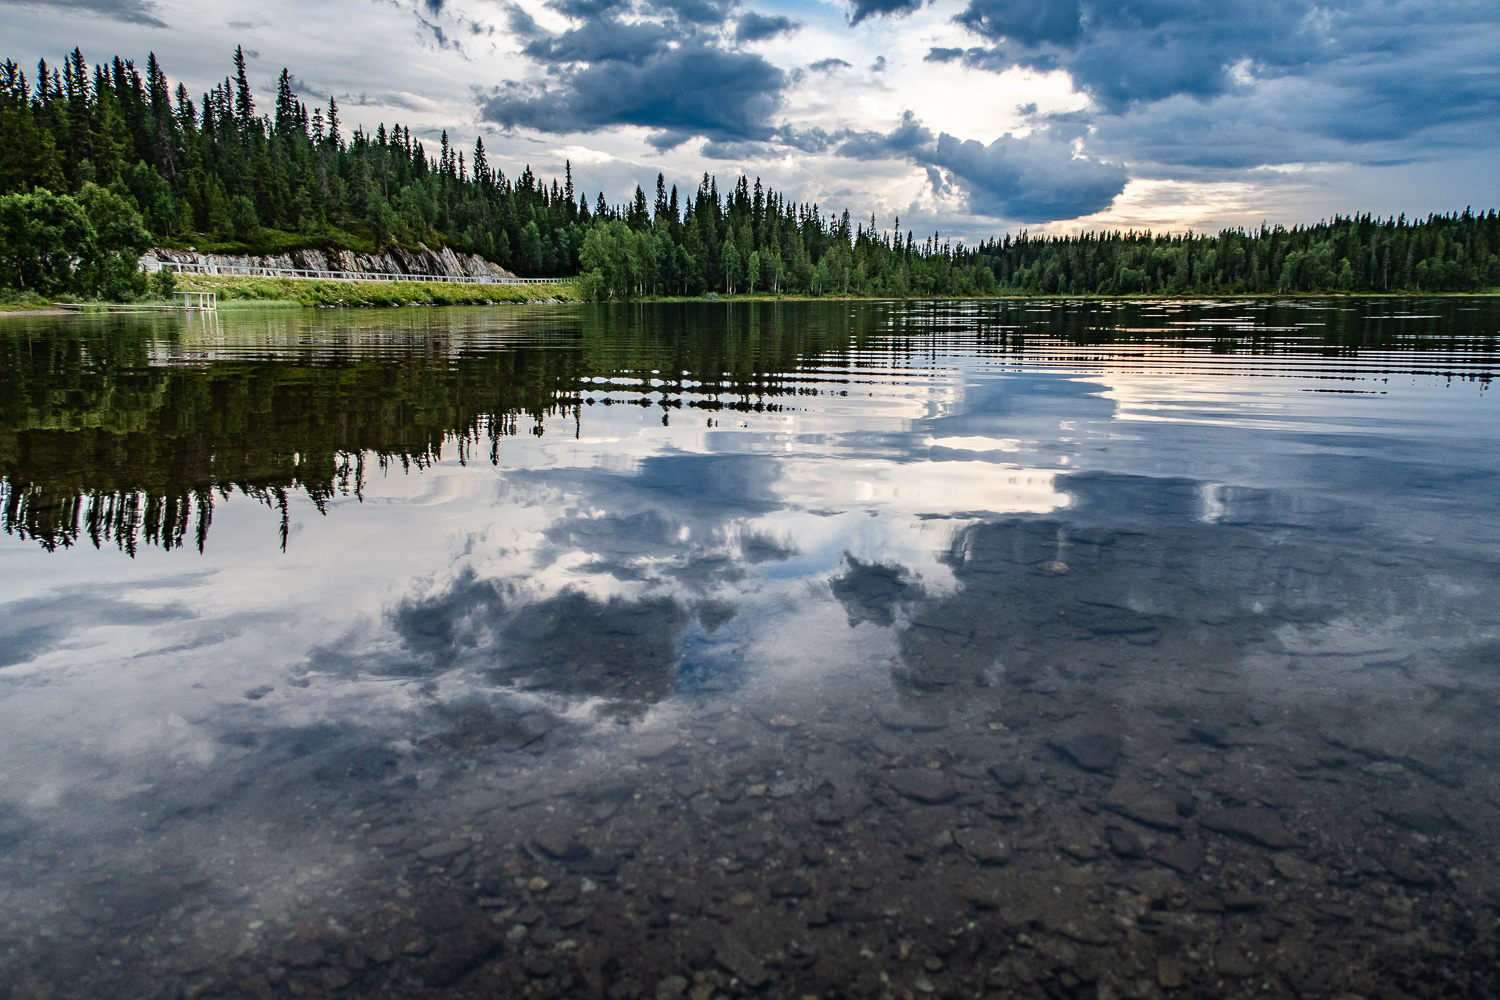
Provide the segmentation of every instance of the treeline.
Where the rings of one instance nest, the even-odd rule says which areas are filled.
[[[630,203],[615,206],[575,191],[570,164],[562,181],[541,182],[528,168],[512,180],[489,164],[481,138],[471,151],[457,150],[444,132],[432,153],[401,124],[345,134],[335,99],[310,111],[283,69],[271,112],[258,112],[242,51],[236,50],[233,74],[194,101],[182,84],[173,88],[153,54],[142,74],[130,60],[90,66],[76,48],[59,68],[39,64],[34,82],[11,60],[0,71],[0,285],[45,292],[67,289],[124,297],[144,291],[144,279],[125,265],[149,241],[270,254],[300,247],[372,250],[423,243],[476,253],[527,276],[581,276],[583,292],[596,298],[759,292],[806,295],[906,296],[1147,294],[1152,295],[1471,291],[1500,285],[1500,220],[1494,210],[1409,219],[1343,218],[1308,226],[1227,230],[1215,235],[1103,232],[1061,237],[1007,236],[973,246],[868,222],[794,201],[742,176],[725,195],[708,174],[688,198],[657,176],[654,201],[638,186]]]
[[[847,210],[839,219],[824,219],[816,209],[789,204],[743,177],[723,201],[707,175],[682,219],[664,196],[659,177],[656,213],[648,215],[640,188],[632,208],[597,221],[585,238],[581,259],[585,292],[604,299],[639,295],[755,292],[892,297],[989,295],[1262,294],[1306,292],[1460,292],[1500,286],[1500,220],[1494,211],[1379,220],[1367,215],[1294,228],[1264,226],[1252,232],[1230,229],[1215,235],[1102,232],[1060,237],[1007,236],[968,247],[932,236],[919,241],[898,227],[882,232],[874,219],[852,225]]]
[[[128,59],[90,65],[76,48],[58,68],[41,61],[33,80],[11,59],[0,66],[0,190],[15,212],[39,210],[23,198],[42,190],[74,201],[95,186],[124,199],[151,240],[223,251],[275,253],[304,247],[375,251],[393,246],[453,246],[535,276],[572,275],[593,213],[573,187],[570,169],[563,183],[540,181],[528,168],[512,181],[488,163],[481,138],[469,153],[453,148],[444,132],[435,156],[402,125],[345,134],[336,99],[312,109],[293,92],[290,74],[283,69],[270,113],[258,111],[242,50],[234,54],[234,73],[195,100],[181,83],[174,88],[153,54],[143,72]],[[13,267],[6,269],[5,284],[26,287]]]

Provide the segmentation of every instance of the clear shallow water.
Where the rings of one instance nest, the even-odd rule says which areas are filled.
[[[1487,996],[1496,994],[1500,531],[1495,373],[1500,304],[1418,299],[1357,304],[806,304],[225,314],[217,320],[128,318],[5,319],[0,336],[0,469],[5,481],[0,562],[0,974],[15,996],[1163,996]]]

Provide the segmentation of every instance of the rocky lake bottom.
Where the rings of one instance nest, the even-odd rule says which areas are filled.
[[[1405,444],[1383,439],[1421,406],[1374,430],[1367,416],[1305,417],[1240,478],[1194,464],[1249,461],[1244,424],[1176,451],[1127,434],[1089,445],[1086,420],[1119,421],[1128,386],[1075,403],[1054,393],[1099,351],[1086,345],[1036,393],[985,405],[968,370],[954,394],[909,353],[869,402],[849,402],[849,386],[880,374],[867,356],[808,377],[801,417],[734,409],[678,419],[743,421],[748,472],[700,462],[683,475],[582,457],[572,478],[525,485],[522,474],[557,475],[557,451],[513,460],[506,492],[464,499],[421,566],[368,602],[357,581],[392,574],[376,557],[390,525],[361,527],[286,571],[316,575],[305,600],[278,571],[320,527],[431,507],[433,492],[286,507],[245,497],[224,504],[212,530],[249,538],[281,518],[282,548],[177,548],[126,556],[123,544],[37,546],[38,520],[14,522],[3,556],[14,570],[67,564],[65,575],[6,592],[0,719],[13,724],[0,774],[0,994],[13,1000],[334,997],[842,998],[1485,997],[1500,995],[1500,570],[1490,468],[1433,459],[1420,484],[1361,446],[1415,457],[1451,428],[1430,423]],[[864,490],[851,500],[809,472],[770,498],[766,462],[791,463],[790,439],[835,455],[834,473],[879,484],[868,463],[926,440],[971,441],[982,433],[1009,451],[1009,506],[944,485],[915,501]],[[153,720],[150,738],[113,751],[83,701]],[[658,428],[656,410],[610,407],[609,454]],[[1025,470],[1072,455],[1051,471],[1039,509],[1013,459],[1034,441]],[[254,577],[270,564],[259,604],[209,579]],[[1183,389],[1199,415],[1223,403],[1212,380]],[[586,447],[585,417],[554,446],[537,431],[528,447]],[[447,474],[437,461],[396,476],[401,486]],[[447,469],[461,483],[494,474],[483,461]],[[11,457],[11,492],[43,475]],[[1311,451],[1308,479],[1283,471]],[[775,419],[775,447],[753,434]],[[364,601],[361,617],[324,612]]]

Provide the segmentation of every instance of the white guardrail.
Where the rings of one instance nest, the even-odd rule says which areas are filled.
[[[474,277],[437,275],[272,268],[248,265],[223,265],[159,261],[159,268],[182,274],[198,274],[359,281],[401,281],[496,285],[527,284],[557,284],[569,282],[570,278],[534,278],[483,276]]]

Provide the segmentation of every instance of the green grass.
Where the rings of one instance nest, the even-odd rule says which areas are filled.
[[[306,306],[480,305],[502,303],[573,301],[575,296],[567,284],[488,285],[430,282],[387,281],[348,281],[185,274],[178,277],[177,288],[182,291],[217,292],[221,308],[272,303]]]
[[[27,311],[50,308],[53,303],[49,300],[44,298],[34,292],[21,290],[0,288],[0,310],[11,312]]]
[[[577,288],[569,283],[513,285],[482,285],[417,282],[363,282],[185,274],[178,277],[177,288],[181,291],[216,291],[221,309],[256,307],[293,308],[324,306],[482,305],[499,303],[578,302]],[[1363,293],[1349,296],[1335,293],[1286,293],[1251,295],[1141,295],[1119,296],[1081,295],[909,296],[912,300],[962,298],[1011,300],[1088,299],[1109,300],[1317,298],[1408,298],[1412,293]],[[746,295],[658,296],[638,298],[635,302],[739,302],[888,300],[888,297],[779,295],[761,292]],[[54,302],[29,292],[0,289],[0,312],[15,313],[51,308]],[[1422,297],[1460,298],[1500,295],[1500,287],[1465,293],[1422,293]],[[76,297],[64,297],[61,301],[77,301]]]

